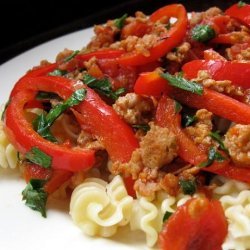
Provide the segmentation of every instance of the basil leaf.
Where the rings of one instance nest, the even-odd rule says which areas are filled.
[[[148,132],[150,130],[150,126],[147,124],[135,124],[131,126],[136,129],[140,129],[144,131],[144,132]]]
[[[192,39],[199,42],[206,42],[212,39],[216,36],[216,34],[213,28],[208,25],[197,25],[197,26],[193,28],[192,33]]]
[[[42,216],[46,218],[46,205],[48,194],[44,191],[43,187],[46,182],[46,180],[35,179],[31,179],[29,183],[28,183],[26,187],[22,192],[22,196],[23,196],[22,200],[25,200],[25,205],[36,211],[38,211],[40,212]]]
[[[32,147],[30,151],[25,154],[25,156],[29,161],[45,168],[50,168],[51,166],[52,160],[51,156],[48,155],[42,151],[37,147]]]
[[[185,127],[187,127],[193,124],[197,121],[197,117],[195,115],[191,115],[185,114],[187,115],[183,115],[182,118],[182,125]]]
[[[75,51],[70,55],[68,57],[64,58],[63,62],[67,62],[74,58],[74,57],[81,51],[77,50]]]
[[[243,7],[247,4],[245,2],[241,1],[239,1],[237,5],[239,8]]]
[[[163,223],[167,221],[173,213],[172,212],[166,211],[163,217]]]
[[[83,76],[83,80],[85,84],[89,87],[93,89],[99,93],[110,98],[114,100],[117,100],[119,96],[125,92],[125,88],[120,88],[115,91],[112,90],[112,86],[111,83],[108,78],[106,78],[98,79],[88,74],[86,74]]]
[[[217,132],[210,132],[210,134],[209,134],[212,139],[218,142],[219,145],[221,150],[225,151],[224,152],[228,153],[228,150],[225,146],[219,133],[219,131],[215,131]]]
[[[196,184],[195,180],[188,180],[180,179],[179,182],[181,188],[184,194],[193,195],[196,191]]]
[[[207,167],[211,165],[214,161],[223,162],[225,159],[225,157],[220,154],[216,149],[215,147],[210,147],[208,154],[208,159],[207,161],[200,164],[199,167]]]
[[[55,69],[55,70],[47,74],[50,76],[62,76],[68,73],[66,70]],[[66,60],[65,58],[64,60]]]
[[[179,113],[182,109],[182,106],[179,102],[175,101],[175,114]]]
[[[114,20],[114,22],[115,26],[119,29],[122,29],[125,23],[125,21],[128,16],[128,14],[124,14],[123,16]]]
[[[168,81],[168,83],[172,86],[188,91],[198,95],[202,95],[203,93],[203,86],[195,82],[189,81],[182,77],[177,75],[178,76],[174,76],[168,73],[161,73],[160,76]]]

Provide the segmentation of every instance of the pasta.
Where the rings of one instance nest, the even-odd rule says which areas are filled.
[[[228,229],[228,235],[222,247],[225,250],[233,249],[242,250],[246,250],[250,248],[250,186],[244,183],[219,177],[217,181],[219,180],[223,184],[214,190],[215,195],[220,195],[220,200],[223,207],[229,224]]]
[[[116,233],[118,226],[125,226],[130,220],[133,198],[128,195],[120,176],[117,176],[108,184],[100,179],[94,178],[86,179],[83,184],[79,185],[73,192],[70,205],[70,213],[74,222],[87,234],[92,236],[96,235],[100,235],[104,237],[109,237]]]
[[[44,61],[21,78],[12,89],[9,102],[0,127],[0,166],[14,168],[17,164],[17,152],[21,153],[20,170],[28,184],[22,193],[26,205],[46,216],[47,197],[70,199],[70,214],[74,223],[87,235],[94,236],[110,237],[120,230],[140,231],[144,235],[149,248],[159,244],[162,249],[202,249],[206,250],[223,249],[248,249],[250,240],[250,110],[249,85],[250,49],[250,5],[241,1],[224,12],[218,8],[214,7],[202,12],[192,12],[189,16],[183,4],[166,5],[149,16],[137,11],[134,17],[123,16],[95,26],[93,39],[80,51],[65,50],[59,53],[53,63]]]
[[[17,151],[14,147],[9,141],[3,129],[3,124],[4,123],[0,122],[0,167],[5,168],[9,168],[13,169],[16,168],[18,159],[17,155]]]

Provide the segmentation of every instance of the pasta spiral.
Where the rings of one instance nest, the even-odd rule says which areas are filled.
[[[133,198],[128,195],[123,182],[120,176],[116,176],[109,184],[102,180],[97,178],[90,178],[85,180],[83,184],[79,185],[74,191],[71,198],[70,207],[70,214],[74,222],[87,234],[91,236],[98,235],[105,237],[109,237],[116,233],[118,226],[123,226],[127,224],[130,219],[133,201]]]

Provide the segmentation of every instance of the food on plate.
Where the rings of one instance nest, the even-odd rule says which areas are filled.
[[[30,70],[16,82],[3,111],[0,127],[0,166],[18,169],[27,183],[22,195],[26,205],[46,216],[46,203],[49,198],[70,198],[70,216],[85,234],[109,237],[117,233],[119,227],[129,227],[133,231],[139,230],[145,233],[146,243],[149,247],[157,246],[161,249],[181,250],[220,249],[250,249],[250,140],[250,22],[250,5],[241,1],[224,11],[214,7],[202,12],[193,12],[188,16],[185,7],[180,4],[165,5],[148,16],[138,10],[134,17],[126,15],[94,27],[95,35],[83,49],[75,51],[67,49],[59,53],[54,62],[43,61]]]

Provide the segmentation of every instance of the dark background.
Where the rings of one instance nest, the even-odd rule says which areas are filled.
[[[179,2],[184,4],[188,11],[196,10],[200,11],[216,5],[224,9],[228,7],[232,4],[238,2],[234,0],[208,1],[197,0],[193,1],[189,0],[184,1],[152,0],[129,0],[125,1],[113,0],[83,0],[66,0],[62,1],[54,0],[33,1],[29,0],[13,1],[15,0],[0,0],[0,7],[1,12],[0,19],[0,64],[16,55],[41,43],[56,37],[100,23],[104,22],[108,19],[116,18],[122,16],[125,12],[132,15],[137,10],[142,10],[148,15],[158,8],[167,4]]]

